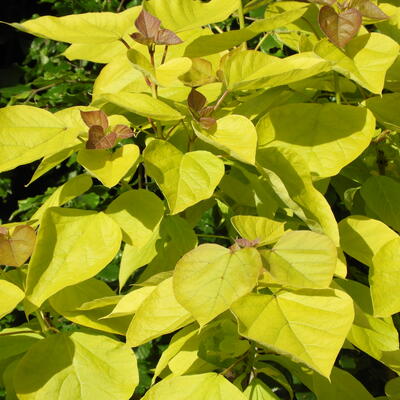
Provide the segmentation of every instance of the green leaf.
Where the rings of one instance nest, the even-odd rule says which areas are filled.
[[[147,94],[142,93],[118,92],[117,93],[103,94],[102,93],[101,98],[130,112],[149,118],[162,121],[170,121],[179,120],[185,118],[182,114],[162,101],[154,98]]]
[[[251,164],[254,164],[257,144],[257,133],[252,121],[241,115],[229,115],[217,120],[217,125],[214,129],[208,130],[202,129],[199,124],[193,124],[196,135],[203,141],[212,145],[240,161]]]
[[[252,294],[246,295],[232,305],[231,309],[239,321],[239,331],[243,336],[256,341],[274,352],[286,355],[297,362],[301,362],[323,375],[329,377],[335,360],[351,327],[354,316],[353,304],[351,298],[343,292],[329,289],[320,290],[312,289],[305,289],[296,291],[281,290],[272,295]]]
[[[327,177],[337,175],[341,169],[359,156],[368,146],[375,132],[375,120],[372,114],[364,108],[331,104],[303,104],[290,104],[272,109],[257,125],[257,130],[259,137],[259,148],[265,147],[269,144],[287,146],[300,153],[307,163],[312,174],[321,177]]]
[[[133,29],[132,25],[135,18],[139,13],[140,7],[133,7],[121,13],[115,13],[107,12],[70,15],[60,17],[46,16],[26,21],[21,24],[13,23],[11,25],[18,29],[36,36],[59,41],[73,43],[85,43],[93,45],[105,43],[115,42],[129,33]]]
[[[330,70],[331,68],[328,62],[322,59],[311,52],[306,52],[290,56],[283,59],[252,50],[245,51],[235,51],[226,55],[221,61],[221,69],[223,72],[224,82],[228,90],[232,91],[267,88],[289,84]]]
[[[108,207],[105,212],[108,215],[121,227],[123,234],[123,238],[128,244],[139,248],[145,246],[153,236],[154,232],[158,227],[164,214],[164,203],[155,194],[147,190],[140,189],[138,190],[131,190],[124,193],[115,199]]]
[[[380,94],[384,86],[385,74],[398,56],[399,49],[399,45],[387,36],[377,33],[370,33],[370,34],[359,36],[350,41],[346,47],[345,53],[327,40],[323,40],[318,43],[314,50],[319,56],[331,62],[334,70],[353,80],[373,93]]]
[[[312,229],[317,232],[324,233],[332,239],[336,246],[339,246],[339,235],[336,220],[329,205],[323,195],[313,186],[310,173],[304,159],[298,154],[286,146],[271,145],[267,147],[259,150],[257,154],[257,160],[258,166],[262,174],[269,180],[272,187],[276,193],[288,207]]]
[[[373,257],[381,248],[384,245],[390,241],[398,237],[398,235],[386,225],[380,221],[363,216],[353,215],[344,219],[339,223],[340,241],[342,249],[352,257],[371,267]]]
[[[252,241],[258,239],[259,241],[258,246],[262,246],[276,242],[284,233],[284,223],[276,221],[263,217],[247,215],[237,215],[231,218],[231,221],[234,227],[241,237]]]
[[[328,288],[332,280],[337,262],[337,253],[335,245],[328,236],[309,231],[292,231],[283,235],[266,256],[268,263],[268,269],[274,279],[286,286],[302,288]]]
[[[65,148],[70,147],[76,144],[76,131],[68,129],[63,122],[59,120],[56,116],[47,111],[34,107],[22,105],[7,107],[0,109],[0,172],[10,170],[20,165],[26,164],[46,156],[56,153]]]
[[[400,237],[397,238],[390,241],[381,247],[380,249],[372,259],[372,266],[370,270],[369,279],[373,304],[374,310],[374,315],[380,317],[388,317],[400,311],[400,299],[396,292],[400,284],[400,267],[398,262],[400,255]]]
[[[373,176],[366,181],[361,188],[360,193],[368,208],[373,212],[373,216],[377,216],[386,224],[390,226],[397,231],[400,231],[400,216],[397,209],[397,205],[400,201],[400,183],[386,176]]]
[[[110,188],[118,184],[120,181],[131,169],[136,167],[140,156],[140,149],[134,144],[127,144],[121,147],[120,147],[113,153],[107,150],[91,150],[83,149],[79,151],[77,161],[95,177],[103,183],[103,185]]]
[[[56,207],[61,206],[73,199],[79,196],[89,190],[92,185],[92,180],[89,176],[85,175],[79,175],[69,180],[63,185],[57,188],[52,194],[44,203],[35,213],[30,219],[36,220],[34,219],[40,220],[43,216],[46,210],[51,207]]]
[[[5,280],[1,279],[0,282],[0,319],[11,312],[17,306],[20,301],[22,301],[25,296],[23,291],[15,285]]]
[[[229,308],[232,303],[252,290],[256,284],[258,276],[262,267],[262,262],[258,251],[253,248],[246,248],[234,251],[215,244],[203,244],[183,256],[176,265],[173,278],[175,295],[180,304],[190,311],[200,325],[204,325]]]
[[[224,166],[223,162],[211,153],[204,151],[198,151],[186,153],[185,154],[169,143],[161,140],[152,140],[146,148],[143,155],[146,171],[157,183],[165,196],[172,214],[176,214],[193,205],[212,196],[216,187],[224,174]]]
[[[388,129],[393,130],[398,130],[400,127],[400,118],[397,112],[397,108],[400,98],[400,93],[386,93],[381,96],[377,96],[369,98],[365,102],[366,106],[371,110],[378,121],[382,124]]]
[[[238,0],[212,0],[207,3],[189,0],[171,0],[167,2],[160,0],[150,0],[145,3],[146,10],[161,20],[162,26],[176,32],[187,30],[217,22],[223,21],[239,8],[239,4]]]
[[[131,318],[124,316],[112,319],[104,319],[104,317],[110,314],[120,297],[115,295],[115,293],[102,281],[93,278],[77,284],[67,287],[51,297],[49,301],[51,305],[60,315],[73,322],[80,325],[98,330],[115,334],[125,335],[130,322]],[[100,306],[99,301],[103,302],[103,306],[91,308],[87,305]],[[103,299],[107,299],[106,305]]]
[[[65,400],[85,400],[89,399],[108,400],[129,400],[139,380],[135,357],[132,351],[125,344],[105,336],[76,332],[69,335],[61,334],[53,335],[35,344],[27,353],[18,364],[14,376],[14,384],[17,395],[20,400],[40,400],[61,398]]]
[[[194,321],[189,312],[178,303],[175,297],[172,284],[172,277],[160,283],[143,302],[138,309],[130,325],[126,335],[126,339],[128,344],[133,347],[139,346],[153,339],[176,330]]]
[[[114,257],[119,249],[122,235],[119,227],[111,218],[102,213],[94,213],[90,211],[70,209],[50,208],[44,213],[38,234],[36,247],[29,264],[26,288],[26,297],[32,305],[38,307],[49,297],[67,286],[76,284],[92,277],[102,270]]]
[[[334,286],[346,291],[352,297],[354,302],[355,316],[354,322],[347,338],[354,346],[378,360],[384,363],[391,368],[393,367],[385,358],[385,353],[387,354],[391,352],[398,351],[399,335],[395,327],[391,318],[377,318],[373,317],[373,306],[369,288],[355,281],[347,280],[336,280]],[[394,366],[394,371],[398,371],[398,366]]]
[[[214,373],[204,373],[204,374],[174,377],[162,381],[151,388],[142,399],[145,400],[161,400],[165,399],[172,400],[183,400],[187,399],[196,400],[246,400],[246,396],[235,386],[221,375]]]
[[[385,386],[385,394],[388,396],[389,400],[400,400],[400,377],[396,377],[387,382]]]
[[[257,378],[256,378],[251,381],[251,382],[244,392],[244,393],[247,397],[250,400],[279,400],[279,399],[269,387],[261,380]]]

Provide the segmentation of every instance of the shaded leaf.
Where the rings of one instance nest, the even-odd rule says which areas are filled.
[[[0,319],[14,310],[18,303],[23,300],[24,296],[24,292],[17,286],[5,280],[1,279],[0,282]]]
[[[35,245],[36,237],[36,232],[31,226],[25,225],[17,225],[14,229],[11,235],[7,235],[7,229],[5,234],[0,234],[0,264],[2,265],[18,267],[24,264],[27,259],[31,256]]]

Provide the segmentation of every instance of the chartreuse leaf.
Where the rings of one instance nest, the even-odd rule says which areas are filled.
[[[189,251],[196,247],[197,243],[197,236],[186,220],[176,215],[172,216],[166,216],[161,223],[159,235],[160,240],[157,240],[155,250],[157,254],[140,276],[138,283],[142,284],[143,282],[160,273],[168,271],[172,274],[173,269],[180,258]]]
[[[171,144],[165,141],[157,140],[153,140],[148,145],[143,154],[146,171],[157,183],[165,196],[172,214],[176,214],[197,203],[212,196],[216,187],[220,181],[224,173],[224,165],[222,161],[211,153],[204,151],[196,151],[187,153],[183,153]]]
[[[258,243],[257,246],[261,246],[274,243],[284,234],[284,223],[276,221],[263,217],[247,215],[237,215],[231,218],[231,222],[236,230],[242,237],[251,241],[258,239]]]
[[[345,52],[341,50],[331,43],[326,39],[320,41],[314,49],[315,53],[332,63],[332,68],[336,71],[353,80],[373,93],[380,94],[384,86],[385,74],[398,56],[399,49],[399,45],[388,36],[377,33],[370,33],[370,34],[359,36],[353,39],[347,44]]]
[[[92,180],[89,176],[85,175],[79,175],[69,180],[63,185],[56,189],[52,194],[45,202],[35,213],[30,219],[35,219],[40,220],[43,216],[46,210],[51,207],[56,207],[61,206],[71,200],[79,196],[88,190],[89,190],[92,185]]]
[[[400,9],[397,2],[393,2],[393,4],[387,4],[391,1],[387,1],[379,6],[383,12],[387,14],[390,18],[385,21],[379,22],[377,25],[379,31],[392,38],[400,44]]]
[[[281,14],[270,17],[267,13],[267,18],[256,21],[244,28],[239,30],[233,30],[215,35],[216,34],[203,36],[195,40],[186,48],[185,55],[189,57],[200,57],[221,52],[234,47],[257,36],[260,32],[272,31],[277,28],[285,26],[289,23],[298,19],[306,12],[309,5],[305,4],[300,4],[299,7],[281,13]]]
[[[24,296],[24,292],[20,288],[13,284],[5,280],[0,280],[0,319],[11,312],[17,306],[19,302],[23,300]]]
[[[340,236],[340,243],[343,250],[352,257],[369,266],[372,266],[372,258],[380,249],[384,245],[390,241],[398,237],[397,233],[392,230],[386,225],[380,221],[363,216],[357,215],[353,215],[344,219],[338,224]]]
[[[257,378],[252,380],[250,384],[246,389],[244,393],[247,397],[250,400],[279,400],[279,399],[269,387],[261,380]]]
[[[35,344],[25,355],[18,364],[15,371],[14,380],[15,390],[19,399],[24,400],[40,400],[61,398],[65,400],[85,400],[89,399],[108,400],[128,400],[131,396],[139,381],[136,360],[134,354],[128,346],[108,336],[75,332],[70,335],[64,334],[53,335]]]
[[[217,125],[214,129],[208,130],[202,129],[199,124],[193,124],[196,135],[202,140],[216,147],[242,162],[254,164],[257,144],[257,133],[252,121],[241,115],[228,115],[218,120]]]
[[[240,390],[221,375],[214,373],[203,373],[205,374],[182,376],[174,377],[162,381],[153,386],[146,394],[142,400],[184,400],[188,399],[195,400],[246,400],[247,398]]]
[[[157,81],[161,86],[168,87],[172,85],[177,83],[178,77],[184,74],[189,71],[192,66],[192,62],[190,58],[186,57],[178,57],[170,60],[161,65],[156,68],[155,76]]]
[[[335,245],[328,236],[309,231],[294,231],[284,234],[274,246],[270,252],[266,253],[266,259],[268,262],[268,269],[275,280],[287,286],[303,288],[327,288],[331,283],[337,262],[337,253]]]
[[[355,316],[354,322],[347,338],[354,346],[378,360],[384,363],[391,368],[394,367],[385,361],[384,352],[390,352],[397,351],[399,347],[399,336],[391,318],[377,318],[373,317],[373,307],[369,288],[356,281],[348,280],[336,280],[334,286],[346,291],[352,298],[354,302]],[[395,367],[394,370],[399,369]]]
[[[285,146],[277,145],[272,145],[261,149],[257,153],[257,160],[258,166],[261,172],[271,183],[273,189],[286,205],[294,211],[298,217],[305,221],[312,230],[322,232],[331,238],[337,247],[339,244],[339,237],[337,225],[335,218],[329,205],[323,195],[313,186],[310,173],[304,159],[297,153]]]
[[[296,291],[282,290],[271,295],[255,294],[248,294],[232,305],[231,309],[239,321],[239,332],[244,336],[256,341],[275,352],[283,354],[298,362],[302,362],[324,376],[329,377],[335,360],[351,327],[354,316],[353,304],[351,298],[343,292],[329,289],[320,290],[312,289],[304,289]]]
[[[70,147],[76,144],[76,131],[68,129],[63,122],[59,120],[56,116],[47,111],[34,107],[21,105],[0,108],[0,172],[6,171],[14,168],[20,165],[26,164],[41,158],[55,153],[65,148]]]
[[[77,324],[98,330],[116,334],[125,335],[130,322],[131,318],[124,316],[112,319],[102,319],[112,312],[113,308],[120,298],[109,288],[107,284],[99,280],[93,278],[69,287],[67,287],[51,297],[49,301],[51,305],[56,311],[67,319]],[[103,302],[103,307],[95,307],[102,305],[98,302]],[[91,303],[94,308],[88,307]],[[103,299],[107,299],[106,303]],[[81,308],[88,308],[86,310]]]
[[[109,217],[102,213],[95,213],[91,211],[72,209],[50,208],[43,215],[37,238],[36,247],[29,264],[26,288],[26,298],[33,306],[38,307],[48,298],[65,287],[79,283],[93,276],[99,272],[113,259],[120,247],[121,233],[119,226]]]
[[[105,212],[118,223],[122,230],[124,240],[131,245],[139,248],[145,246],[149,241],[160,223],[164,213],[164,206],[162,200],[158,198],[155,194],[147,190],[140,189],[138,190],[132,190],[125,192],[118,197],[110,204]]]
[[[103,94],[102,93],[101,98],[130,112],[149,118],[162,121],[168,121],[179,120],[185,118],[182,114],[162,101],[154,98],[147,94],[142,93],[118,92],[117,93]]]
[[[133,21],[140,11],[139,7],[133,7],[121,13],[115,13],[107,12],[70,15],[60,17],[46,16],[26,21],[20,24],[16,23],[10,24],[18,29],[36,36],[59,41],[71,43],[85,43],[93,45],[105,43],[115,42],[133,30]]]
[[[158,225],[148,240],[143,246],[137,247],[132,245],[126,244],[123,251],[119,273],[119,285],[120,289],[124,286],[131,275],[139,268],[149,263],[156,257],[157,253],[156,242],[161,238],[160,233],[160,228]]]
[[[385,386],[385,394],[388,396],[389,400],[400,400],[400,377],[396,377],[387,382]]]
[[[262,267],[261,257],[255,248],[246,248],[234,251],[216,244],[203,244],[184,255],[178,262],[175,268],[173,279],[176,298],[194,317],[202,326],[229,308],[232,303],[252,290],[256,284],[259,273]]]
[[[365,102],[366,106],[372,111],[378,121],[386,127],[391,130],[398,130],[400,126],[400,118],[397,112],[397,107],[399,103],[400,99],[400,93],[386,93],[381,96],[377,96],[369,98]]]
[[[299,152],[307,163],[311,173],[320,177],[327,177],[336,175],[344,167],[360,155],[369,144],[375,132],[375,120],[371,112],[364,108],[331,104],[300,104],[289,104],[272,109],[257,125],[257,130],[259,137],[259,147],[264,147],[271,143],[284,146],[288,146],[295,151]],[[338,130],[338,120],[341,124]],[[293,125],[293,120],[298,121]]]
[[[122,297],[113,309],[111,313],[102,318],[115,318],[123,316],[135,314],[137,310],[146,298],[153,292],[154,288],[153,286],[144,286],[146,287],[139,288],[130,292]]]
[[[287,57],[283,59],[260,52],[251,50],[245,51],[237,51],[227,54],[221,61],[221,69],[223,72],[224,83],[229,91],[252,89],[267,88],[289,84],[330,70],[331,68],[327,61],[310,52],[306,52]]]
[[[400,201],[400,183],[391,178],[384,176],[373,176],[366,181],[361,188],[360,193],[368,208],[368,209],[372,211],[373,215],[377,215],[383,222],[398,231],[400,231],[400,216],[396,206]]]
[[[400,237],[399,237],[390,241],[381,247],[379,251],[372,257],[372,265],[369,276],[369,280],[374,311],[374,315],[380,317],[388,317],[400,311],[400,299],[398,295],[397,290],[400,284],[400,266],[398,261],[400,256]]]
[[[197,324],[192,324],[177,332],[172,338],[170,342],[168,347],[163,351],[155,369],[154,374],[152,381],[154,383],[156,379],[160,374],[168,365],[171,359],[175,357],[181,350],[192,338],[196,338],[198,334],[198,328]]]
[[[239,8],[239,0],[212,0],[206,3],[189,0],[171,0],[167,2],[160,0],[150,0],[145,3],[145,7],[147,11],[161,20],[163,27],[177,32],[187,30],[217,22],[223,21]]]
[[[169,278],[160,283],[143,302],[138,309],[130,325],[126,334],[127,342],[130,346],[135,347],[145,343],[153,339],[176,330],[194,321],[190,313],[178,303],[175,297],[173,289],[172,278]]]
[[[107,150],[98,149],[96,150],[91,150],[83,149],[79,151],[77,160],[86,170],[103,183],[103,185],[110,188],[118,184],[121,179],[129,172],[131,168],[136,168],[139,159],[140,153],[139,147],[134,144],[127,144],[120,147],[113,153]]]

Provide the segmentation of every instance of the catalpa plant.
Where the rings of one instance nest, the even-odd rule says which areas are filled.
[[[306,393],[320,400],[348,398],[363,400],[398,398],[400,363],[399,337],[391,316],[400,312],[400,220],[399,105],[400,97],[400,7],[396,1],[328,0],[309,1],[217,0],[148,0],[121,13],[92,13],[59,17],[46,16],[11,25],[30,34],[71,44],[62,56],[104,64],[93,88],[91,104],[52,112],[23,104],[0,108],[0,172],[40,160],[31,181],[46,179],[46,172],[68,159],[82,166],[81,172],[54,191],[28,221],[4,223],[0,228],[0,318],[19,310],[26,314],[26,323],[0,331],[0,385],[6,388],[7,399],[34,400],[129,400],[221,400],[300,399]],[[376,361],[386,372],[378,393],[370,393],[344,361],[345,354]],[[140,383],[135,351],[153,339],[168,343],[153,371],[152,384]],[[70,201],[92,190],[93,182],[112,188],[113,200],[103,209],[91,211],[70,207]],[[119,258],[119,290],[99,278],[100,271]],[[206,215],[216,222],[212,234],[201,228]]]

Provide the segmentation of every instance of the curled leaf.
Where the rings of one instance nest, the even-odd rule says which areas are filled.
[[[33,251],[36,239],[36,233],[34,229],[27,225],[19,225],[14,230],[12,234],[8,236],[8,231],[5,227],[0,227],[0,264],[9,266],[18,267],[24,264],[26,260],[30,257]]]
[[[101,110],[97,110],[99,111],[87,111],[89,112],[80,111],[80,114],[82,119],[89,128],[90,128],[94,126],[99,126],[103,128],[105,131],[108,127],[108,120],[107,115]]]
[[[323,6],[319,13],[319,23],[322,30],[326,35],[330,41],[340,48],[344,48],[351,39],[355,37],[361,26],[362,22],[362,16],[360,11],[355,8],[346,9],[338,14],[335,9],[329,6]]]
[[[130,128],[128,126],[119,124],[120,125],[116,125],[112,130],[112,133],[115,133],[117,137],[117,138],[124,139],[129,138],[133,136],[136,136],[136,133]]]
[[[93,125],[89,130],[89,139],[86,143],[86,149],[108,149],[114,146],[117,139],[117,135],[114,131],[109,134],[105,134],[103,129],[101,126]]]
[[[209,117],[201,117],[199,120],[199,122],[202,128],[208,130],[212,129],[215,125],[216,125],[217,121],[215,118]]]
[[[192,89],[189,95],[187,100],[189,108],[194,111],[199,112],[201,111],[206,104],[207,100],[205,96],[201,93],[194,89]]]
[[[368,0],[359,0],[357,5],[356,7],[364,17],[381,20],[390,18],[389,17],[389,16],[384,13],[379,7],[370,1]]]

